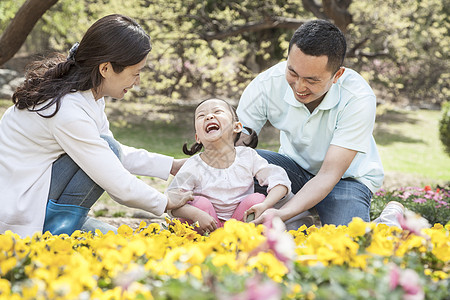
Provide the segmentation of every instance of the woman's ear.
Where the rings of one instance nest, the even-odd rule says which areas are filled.
[[[197,132],[195,135],[195,139],[196,143],[200,144],[201,142],[198,137]]]
[[[110,63],[108,62],[104,62],[106,63],[101,63],[99,66],[99,71],[103,78],[107,78],[108,72],[112,67]]]
[[[241,122],[235,122],[235,126],[233,130],[234,133],[238,133],[242,132],[243,126]]]

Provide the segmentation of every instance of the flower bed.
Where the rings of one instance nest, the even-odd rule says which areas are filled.
[[[356,218],[347,226],[302,227],[297,231],[285,232],[277,220],[267,224],[256,226],[232,220],[208,236],[200,236],[190,228],[175,220],[165,229],[158,224],[143,224],[135,231],[123,224],[119,229],[119,234],[83,233],[77,231],[70,237],[66,235],[56,236],[46,233],[23,239],[10,232],[0,235],[0,299],[255,299],[423,299],[444,299],[449,297],[450,225],[443,226],[439,224],[421,230],[419,235],[393,227],[364,222]]]
[[[430,224],[440,223],[445,224],[450,221],[450,187],[442,188],[433,188],[430,186],[425,186],[424,188],[418,187],[403,187],[389,191],[381,190],[374,194],[371,209],[371,220],[375,219],[381,212],[387,203],[394,200],[403,204],[406,208],[411,210],[427,219]]]

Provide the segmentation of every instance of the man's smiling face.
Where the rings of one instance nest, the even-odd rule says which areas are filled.
[[[340,68],[334,75],[327,67],[328,57],[324,55],[322,56],[312,56],[304,54],[296,45],[293,45],[288,56],[286,71],[286,79],[293,91],[296,100],[306,105],[310,111],[313,111],[321,102],[333,83],[336,83],[338,79],[344,72],[344,68]]]

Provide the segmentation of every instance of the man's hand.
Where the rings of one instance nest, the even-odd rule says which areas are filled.
[[[253,221],[250,223],[260,224],[264,223],[266,219],[270,216],[273,217],[280,217],[280,212],[278,209],[272,208],[268,208],[270,209],[265,210],[262,214]]]
[[[192,191],[187,191],[179,189],[173,189],[175,190],[171,190],[167,191],[167,198],[168,200],[166,210],[172,210],[180,207],[186,204],[186,202],[190,201],[194,199]]]
[[[252,213],[256,214],[255,215],[255,219],[257,219],[260,215],[266,211],[268,207],[267,207],[265,203],[260,203],[254,205],[247,210],[245,211],[243,221],[245,222],[247,219],[248,215],[249,215]]]

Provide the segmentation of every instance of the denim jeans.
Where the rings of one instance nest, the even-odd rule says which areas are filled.
[[[105,191],[91,179],[66,153],[53,162],[51,181],[48,199],[52,199],[59,204],[71,204],[91,208],[92,206]],[[98,229],[105,234],[109,231],[117,232],[117,228],[94,218],[87,217],[80,230],[93,232]],[[107,141],[111,149],[120,160],[122,155],[119,143],[110,136],[100,136]]]
[[[97,201],[99,197],[103,194],[104,190],[93,181],[68,155],[64,154],[57,159],[53,164],[52,169],[52,173],[48,199],[52,199],[61,204],[69,204],[81,206],[89,208]],[[120,144],[112,138],[108,136],[100,136],[107,141],[112,151],[121,159]]]
[[[370,205],[372,194],[369,188],[362,183],[354,179],[347,178],[340,180],[326,197],[315,206],[316,210],[320,217],[322,224],[346,225],[351,221],[353,217],[359,217],[366,222],[370,221]],[[298,192],[314,175],[306,171],[293,160],[285,155],[266,150],[257,150],[258,154],[267,160],[269,163],[277,165],[285,169],[291,182],[291,187],[294,194]],[[255,187],[255,191],[260,191],[259,187]]]

